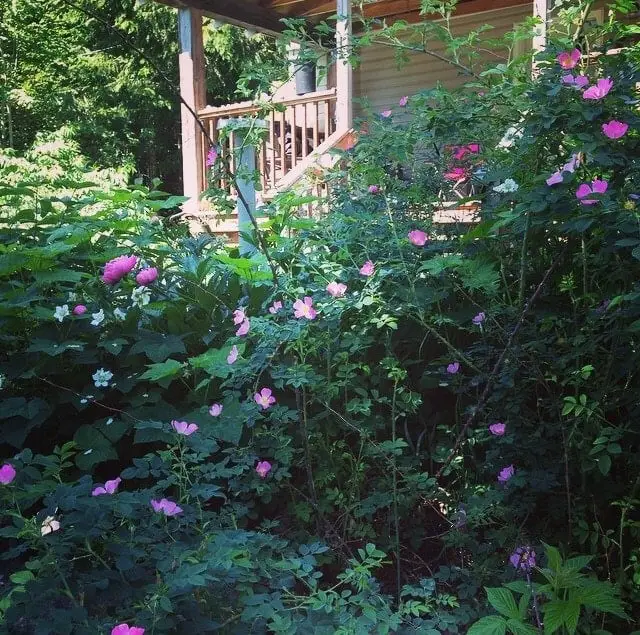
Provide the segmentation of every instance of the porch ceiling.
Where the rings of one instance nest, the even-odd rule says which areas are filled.
[[[156,1],[178,7],[192,7],[215,19],[245,27],[270,32],[281,32],[285,26],[279,20],[284,17],[300,17],[315,22],[334,14],[336,10],[336,0],[156,0]],[[361,12],[359,0],[352,0],[354,15],[362,15],[367,18],[384,18],[392,20],[402,19],[412,22],[422,21],[430,17],[419,14],[420,0],[363,0]],[[460,0],[455,15],[464,15],[525,4],[533,4],[533,0]]]

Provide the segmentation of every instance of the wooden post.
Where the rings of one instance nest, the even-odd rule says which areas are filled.
[[[533,5],[533,15],[541,20],[542,24],[537,25],[535,34],[532,43],[534,52],[538,52],[542,51],[546,48],[547,36],[548,3],[548,0],[534,0]]]
[[[336,60],[336,89],[337,93],[336,114],[336,130],[345,132],[352,127],[353,117],[353,75],[351,65],[348,60],[352,27],[351,12],[351,0],[336,0],[338,18],[336,28],[336,45],[337,49]],[[324,133],[329,137],[329,130]]]
[[[197,112],[206,104],[206,94],[204,56],[202,34],[202,16],[200,12],[187,8],[178,10],[180,95],[193,111]],[[203,136],[197,121],[187,107],[181,103],[181,139],[183,166],[183,192],[190,199],[183,205],[184,211],[196,214],[199,210],[199,199],[204,183],[204,160]]]

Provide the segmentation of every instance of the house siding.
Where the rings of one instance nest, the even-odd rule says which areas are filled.
[[[367,102],[373,111],[377,112],[396,107],[400,98],[405,95],[411,95],[434,87],[439,83],[448,88],[454,88],[469,81],[469,77],[461,74],[454,66],[422,52],[408,52],[408,59],[399,66],[396,57],[397,50],[393,46],[373,45],[362,48],[360,65],[354,71],[354,99]],[[454,35],[465,34],[486,24],[492,24],[493,28],[480,35],[492,39],[500,37],[513,29],[514,25],[522,22],[533,13],[532,5],[522,5],[514,7],[453,18],[451,22]],[[441,43],[434,40],[429,46],[434,52],[444,55],[445,51]],[[484,58],[489,62],[493,59],[499,64],[500,59],[489,54],[484,54]],[[356,101],[356,115],[362,113],[362,105]]]

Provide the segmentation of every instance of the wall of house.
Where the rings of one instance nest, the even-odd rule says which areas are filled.
[[[436,86],[438,82],[448,88],[453,88],[469,81],[470,77],[461,75],[453,66],[434,57],[421,52],[408,52],[409,60],[399,67],[396,57],[396,49],[390,46],[372,45],[362,49],[360,66],[354,70],[354,99],[361,100],[366,99],[374,112],[378,112],[397,107],[398,100],[405,95],[411,95]],[[455,34],[465,34],[486,24],[491,24],[494,28],[484,33],[481,37],[496,38],[501,36],[533,14],[532,3],[515,7],[452,18],[452,26]],[[427,46],[436,53],[445,54],[443,45],[439,42],[434,41]],[[483,57],[488,60],[495,59],[496,63],[503,61],[487,52]],[[356,116],[362,112],[362,106],[356,102],[355,109]]]

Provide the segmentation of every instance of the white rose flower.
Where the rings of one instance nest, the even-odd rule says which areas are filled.
[[[91,325],[96,326],[98,326],[104,321],[105,317],[104,311],[105,310],[101,309],[96,313],[92,313],[92,318]]]
[[[113,373],[103,368],[99,368],[92,376],[92,378],[96,387],[98,388],[102,386],[107,387],[109,383],[113,376]]]
[[[61,324],[63,322],[64,318],[70,315],[69,306],[67,304],[60,306],[56,306],[54,313],[54,319],[58,320]]]
[[[118,320],[123,322],[126,318],[126,312],[119,308],[114,309],[114,317]]]

